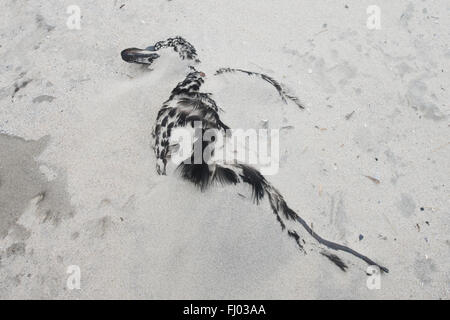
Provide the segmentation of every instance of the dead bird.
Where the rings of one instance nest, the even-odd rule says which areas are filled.
[[[205,73],[196,69],[200,63],[195,47],[182,37],[176,37],[161,41],[144,49],[134,48],[125,49],[121,53],[122,59],[127,62],[150,66],[159,58],[169,52],[177,53],[179,60],[185,62],[185,69],[182,81],[177,84],[159,110],[152,134],[154,141],[153,147],[157,161],[156,168],[158,174],[165,175],[168,163],[178,146],[172,143],[171,138],[175,129],[188,128],[194,131],[195,138],[189,155],[179,162],[176,169],[182,178],[193,183],[202,191],[215,184],[230,185],[241,183],[249,185],[252,191],[252,199],[257,205],[266,197],[275,216],[283,231],[294,240],[303,253],[317,251],[338,266],[342,271],[346,271],[348,265],[340,257],[329,250],[345,252],[364,261],[370,265],[378,266],[383,273],[389,270],[375,262],[371,259],[348,247],[325,239],[318,235],[302,217],[289,207],[281,194],[256,168],[244,163],[215,161],[213,157],[215,149],[215,139],[206,140],[202,138],[206,132],[211,131],[225,135],[230,127],[221,121],[219,114],[220,108],[214,100],[211,93],[202,92],[201,88],[205,81]],[[303,108],[297,97],[289,92],[284,85],[267,75],[242,69],[222,68],[216,71],[214,75],[220,75],[226,73],[241,73],[261,79],[275,87],[284,102],[293,101],[298,107]],[[203,154],[209,148],[211,157],[196,157],[196,150]]]

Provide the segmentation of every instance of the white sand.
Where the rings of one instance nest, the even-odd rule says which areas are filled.
[[[377,1],[381,9],[381,30],[368,30],[366,8],[372,1],[259,1],[147,1],[107,0],[98,5],[91,1],[56,1],[26,2],[1,0],[0,27],[0,225],[0,298],[324,298],[405,298],[450,299],[449,156],[450,29],[448,1]],[[301,255],[293,242],[281,230],[266,202],[257,207],[248,198],[248,189],[238,187],[216,188],[203,193],[176,177],[160,177],[155,172],[150,133],[158,109],[180,77],[175,65],[146,72],[122,61],[119,54],[125,47],[143,47],[175,35],[183,36],[196,46],[205,71],[229,66],[267,73],[290,87],[308,107],[304,112],[292,104],[284,105],[271,87],[246,77],[229,75],[209,84],[224,112],[224,122],[236,128],[258,128],[262,120],[267,120],[271,128],[294,126],[281,134],[281,166],[278,175],[268,177],[292,206],[324,237],[348,245],[390,268],[390,274],[382,276],[380,290],[369,290],[366,285],[365,264],[354,262],[346,274],[317,254]],[[74,4],[81,8],[81,30],[68,30],[66,7]],[[69,290],[66,285],[69,265],[81,267],[81,290]],[[32,80],[14,94],[15,86]],[[365,176],[380,179],[378,185]]]

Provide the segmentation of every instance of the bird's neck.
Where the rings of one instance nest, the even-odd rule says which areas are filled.
[[[171,94],[172,96],[179,95],[194,95],[200,93],[200,89],[201,87],[204,82],[204,78],[203,78],[205,74],[202,72],[197,71],[194,69],[183,80],[177,84],[177,86],[173,89]]]

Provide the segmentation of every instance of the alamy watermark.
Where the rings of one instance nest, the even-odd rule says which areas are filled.
[[[368,266],[366,271],[368,275],[368,277],[366,280],[366,285],[369,290],[377,290],[381,289],[381,272],[379,267],[375,265],[370,265],[372,266]]]
[[[77,265],[71,265],[67,267],[66,273],[69,274],[68,279],[67,277],[66,285],[69,290],[80,289],[81,287],[81,270],[79,266]]]
[[[369,30],[380,30],[381,28],[381,10],[379,6],[375,5],[371,5],[367,7],[366,12],[369,15],[366,22],[366,25]]]
[[[81,28],[81,10],[79,6],[77,5],[71,5],[67,7],[66,12],[69,16],[66,21],[66,25],[69,29],[74,30],[80,30]]]
[[[279,129],[229,129],[224,132],[216,129],[202,129],[202,121],[196,121],[192,128],[181,127],[172,131],[170,142],[172,148],[171,155],[171,161],[178,165],[180,162],[197,164],[206,163],[228,164],[236,163],[244,163],[257,166],[263,175],[273,175],[278,173],[280,148],[279,143]]]

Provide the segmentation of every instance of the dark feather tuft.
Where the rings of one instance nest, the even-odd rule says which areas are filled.
[[[328,258],[331,261],[339,267],[342,271],[346,272],[346,270],[348,267],[341,259],[341,258],[334,254],[324,251],[322,251],[321,254]]]
[[[189,163],[183,162],[178,166],[177,170],[179,171],[180,175],[183,179],[187,180],[193,183],[202,190],[202,191],[206,189],[209,183],[210,179],[210,171],[208,166],[206,163],[196,164]],[[193,162],[193,160],[190,161]]]
[[[298,233],[292,230],[288,230],[288,235],[294,239],[301,250],[304,251],[303,245],[302,245],[300,241],[300,236],[297,234]]]
[[[213,180],[218,182],[222,184],[236,184],[239,182],[239,178],[237,174],[231,169],[227,168],[217,165],[214,172]]]
[[[266,183],[265,179],[259,171],[249,166],[242,164],[237,165],[242,169],[242,174],[240,175],[243,182],[247,183],[251,186],[252,190],[252,196],[255,202],[259,205],[259,201],[264,197]]]

